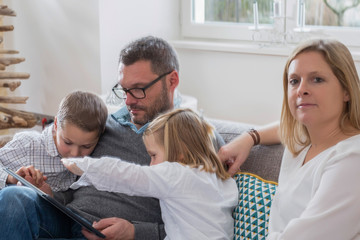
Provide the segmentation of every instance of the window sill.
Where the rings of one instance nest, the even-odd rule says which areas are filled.
[[[285,45],[277,44],[279,45],[272,45],[268,43],[259,43],[255,44],[250,42],[235,43],[231,42],[223,42],[191,40],[175,40],[170,42],[175,48],[179,49],[200,50],[218,52],[222,52],[241,53],[248,54],[265,55],[285,57],[289,56],[289,55],[296,46],[289,44]],[[353,58],[355,62],[360,62],[360,49],[356,48],[350,48]]]

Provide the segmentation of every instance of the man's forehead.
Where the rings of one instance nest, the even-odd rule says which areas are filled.
[[[158,75],[152,72],[151,66],[149,61],[138,61],[133,64],[129,65],[119,64],[119,68],[118,81],[121,85],[138,85],[147,84],[153,78],[157,76]]]

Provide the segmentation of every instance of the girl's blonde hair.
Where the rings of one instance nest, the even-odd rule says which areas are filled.
[[[164,146],[165,152],[165,159],[170,162],[179,162],[194,168],[203,167],[202,169],[207,172],[214,173],[221,179],[224,180],[231,176],[226,171],[222,163],[218,157],[213,144],[214,136],[212,126],[198,116],[195,112],[190,109],[177,109],[158,116],[152,121],[144,133],[144,137],[153,134],[158,144]]]
[[[306,52],[318,52],[322,55],[336,77],[339,81],[343,89],[349,94],[350,100],[345,105],[339,125],[340,129],[345,133],[349,132],[349,125],[356,129],[360,129],[360,88],[359,79],[353,59],[351,54],[345,45],[335,40],[324,40],[318,39],[316,40],[309,40],[297,47],[289,57],[285,66],[283,77],[283,87],[284,95],[281,114],[280,131],[282,141],[296,157],[301,151],[303,149],[310,144],[310,138],[308,133],[306,127],[299,122],[292,115],[288,103],[288,70],[291,63],[299,54]]]

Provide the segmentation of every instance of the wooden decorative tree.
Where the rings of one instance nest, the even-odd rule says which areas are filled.
[[[12,57],[20,52],[17,51],[4,49],[3,45],[4,39],[4,33],[14,30],[14,26],[10,25],[2,25],[1,21],[0,28],[0,88],[2,89],[0,92],[0,130],[14,128],[29,128],[34,127],[38,120],[33,113],[7,108],[7,104],[23,104],[27,102],[28,97],[9,96],[9,91],[13,92],[21,85],[21,81],[29,78],[31,74],[23,73],[7,71],[7,67],[13,64],[17,64],[25,61],[26,58]],[[5,5],[0,5],[0,17],[6,16],[15,17],[16,13]],[[1,147],[12,138],[11,134],[2,134],[0,137],[0,147]]]

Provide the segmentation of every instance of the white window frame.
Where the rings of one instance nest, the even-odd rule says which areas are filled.
[[[186,38],[207,39],[214,40],[229,40],[252,41],[254,32],[249,28],[253,24],[223,23],[198,23],[192,22],[192,0],[181,0],[181,8],[182,24],[181,28],[183,37]],[[305,31],[306,37],[327,37],[334,38],[344,43],[349,47],[360,47],[360,28],[334,27],[319,27],[305,26]],[[286,19],[287,31],[293,31],[296,29],[297,15],[297,8],[298,0],[285,0],[288,2],[281,7],[286,8],[287,15]],[[260,27],[269,29],[269,25],[265,28],[262,24]]]
[[[198,23],[192,22],[192,0],[181,0],[182,28],[182,34],[184,37],[201,38],[219,39],[234,40],[252,40],[252,32],[248,30],[250,25],[245,24],[219,23]]]

